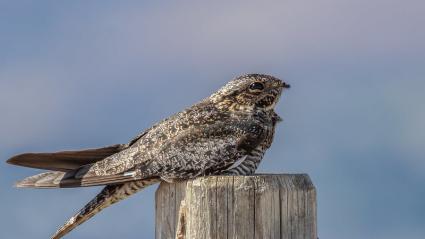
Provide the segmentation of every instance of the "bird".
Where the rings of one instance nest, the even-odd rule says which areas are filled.
[[[98,194],[56,231],[51,239],[59,239],[107,207],[130,196],[151,185],[164,181],[170,183],[211,175],[253,175],[272,143],[276,126],[282,119],[274,110],[284,90],[290,88],[289,84],[273,76],[264,74],[247,74],[232,79],[215,93],[193,105],[153,125],[125,144],[118,144],[96,149],[89,149],[48,153],[24,153],[10,158],[7,163],[20,166],[43,169],[48,171],[23,179],[15,184],[19,188],[59,188],[105,186]]]

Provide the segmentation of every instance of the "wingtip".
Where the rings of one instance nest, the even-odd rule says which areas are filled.
[[[15,159],[14,158],[16,157],[11,157],[13,158],[10,158],[7,160],[6,161],[7,164],[10,164],[15,165]]]
[[[23,156],[26,156],[30,154],[26,153],[24,154],[22,154],[16,155],[10,158],[5,162],[12,165],[16,165],[20,166],[21,165],[20,160]]]

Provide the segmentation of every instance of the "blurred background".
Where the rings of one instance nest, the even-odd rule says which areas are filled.
[[[176,2],[112,1],[0,1],[0,189],[0,238],[47,238],[66,220],[96,194],[101,188],[54,190],[19,190],[12,187],[15,181],[40,171],[10,166],[3,162],[13,155],[24,152],[36,152],[97,147],[117,143],[126,143],[139,132],[161,119],[175,113],[209,95],[235,76],[254,72],[271,74],[287,81],[292,87],[282,98],[276,110],[285,120],[279,126],[274,143],[258,172],[291,173],[308,173],[315,183],[318,193],[319,237],[325,239],[425,238],[425,3],[419,0],[285,0],[281,1],[180,1]],[[152,187],[106,210],[71,233],[67,238],[154,238],[154,192],[156,187]]]

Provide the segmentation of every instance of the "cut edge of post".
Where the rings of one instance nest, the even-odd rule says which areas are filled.
[[[247,219],[239,219],[240,215],[249,219],[253,216],[241,215],[249,212],[240,211],[241,200],[245,200],[241,195],[253,195],[253,199],[247,201],[256,201],[247,204],[251,208],[255,208],[253,225],[246,228],[258,227],[252,233],[255,238],[268,237],[272,234],[281,236],[269,238],[280,238],[285,235],[289,238],[317,238],[317,208],[316,189],[309,175],[305,174],[256,174],[248,176],[208,176],[179,182],[171,184],[165,182],[161,183],[155,194],[156,217],[155,234],[157,239],[170,238],[186,239],[198,231],[207,230],[201,236],[207,238],[221,238],[216,235],[232,238],[237,235],[242,236],[247,236],[246,231],[239,235],[238,225]],[[271,207],[279,207],[277,215]],[[270,219],[267,213],[271,213],[275,219]],[[301,233],[299,237],[292,237],[289,235],[297,235]],[[260,215],[258,210],[265,210]],[[249,194],[243,193],[246,189]],[[207,203],[210,199],[213,204]],[[270,205],[279,202],[276,206]],[[239,196],[235,198],[237,191]],[[268,203],[269,197],[272,201]],[[217,218],[212,220],[211,216]],[[211,220],[211,225],[207,223]]]

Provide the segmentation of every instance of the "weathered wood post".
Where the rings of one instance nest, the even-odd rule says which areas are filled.
[[[172,184],[162,183],[156,192],[156,239],[206,239],[237,238],[241,239],[250,238],[317,239],[316,208],[316,191],[308,175],[303,174],[291,175],[285,174],[280,175],[228,176],[215,176],[199,178]]]

